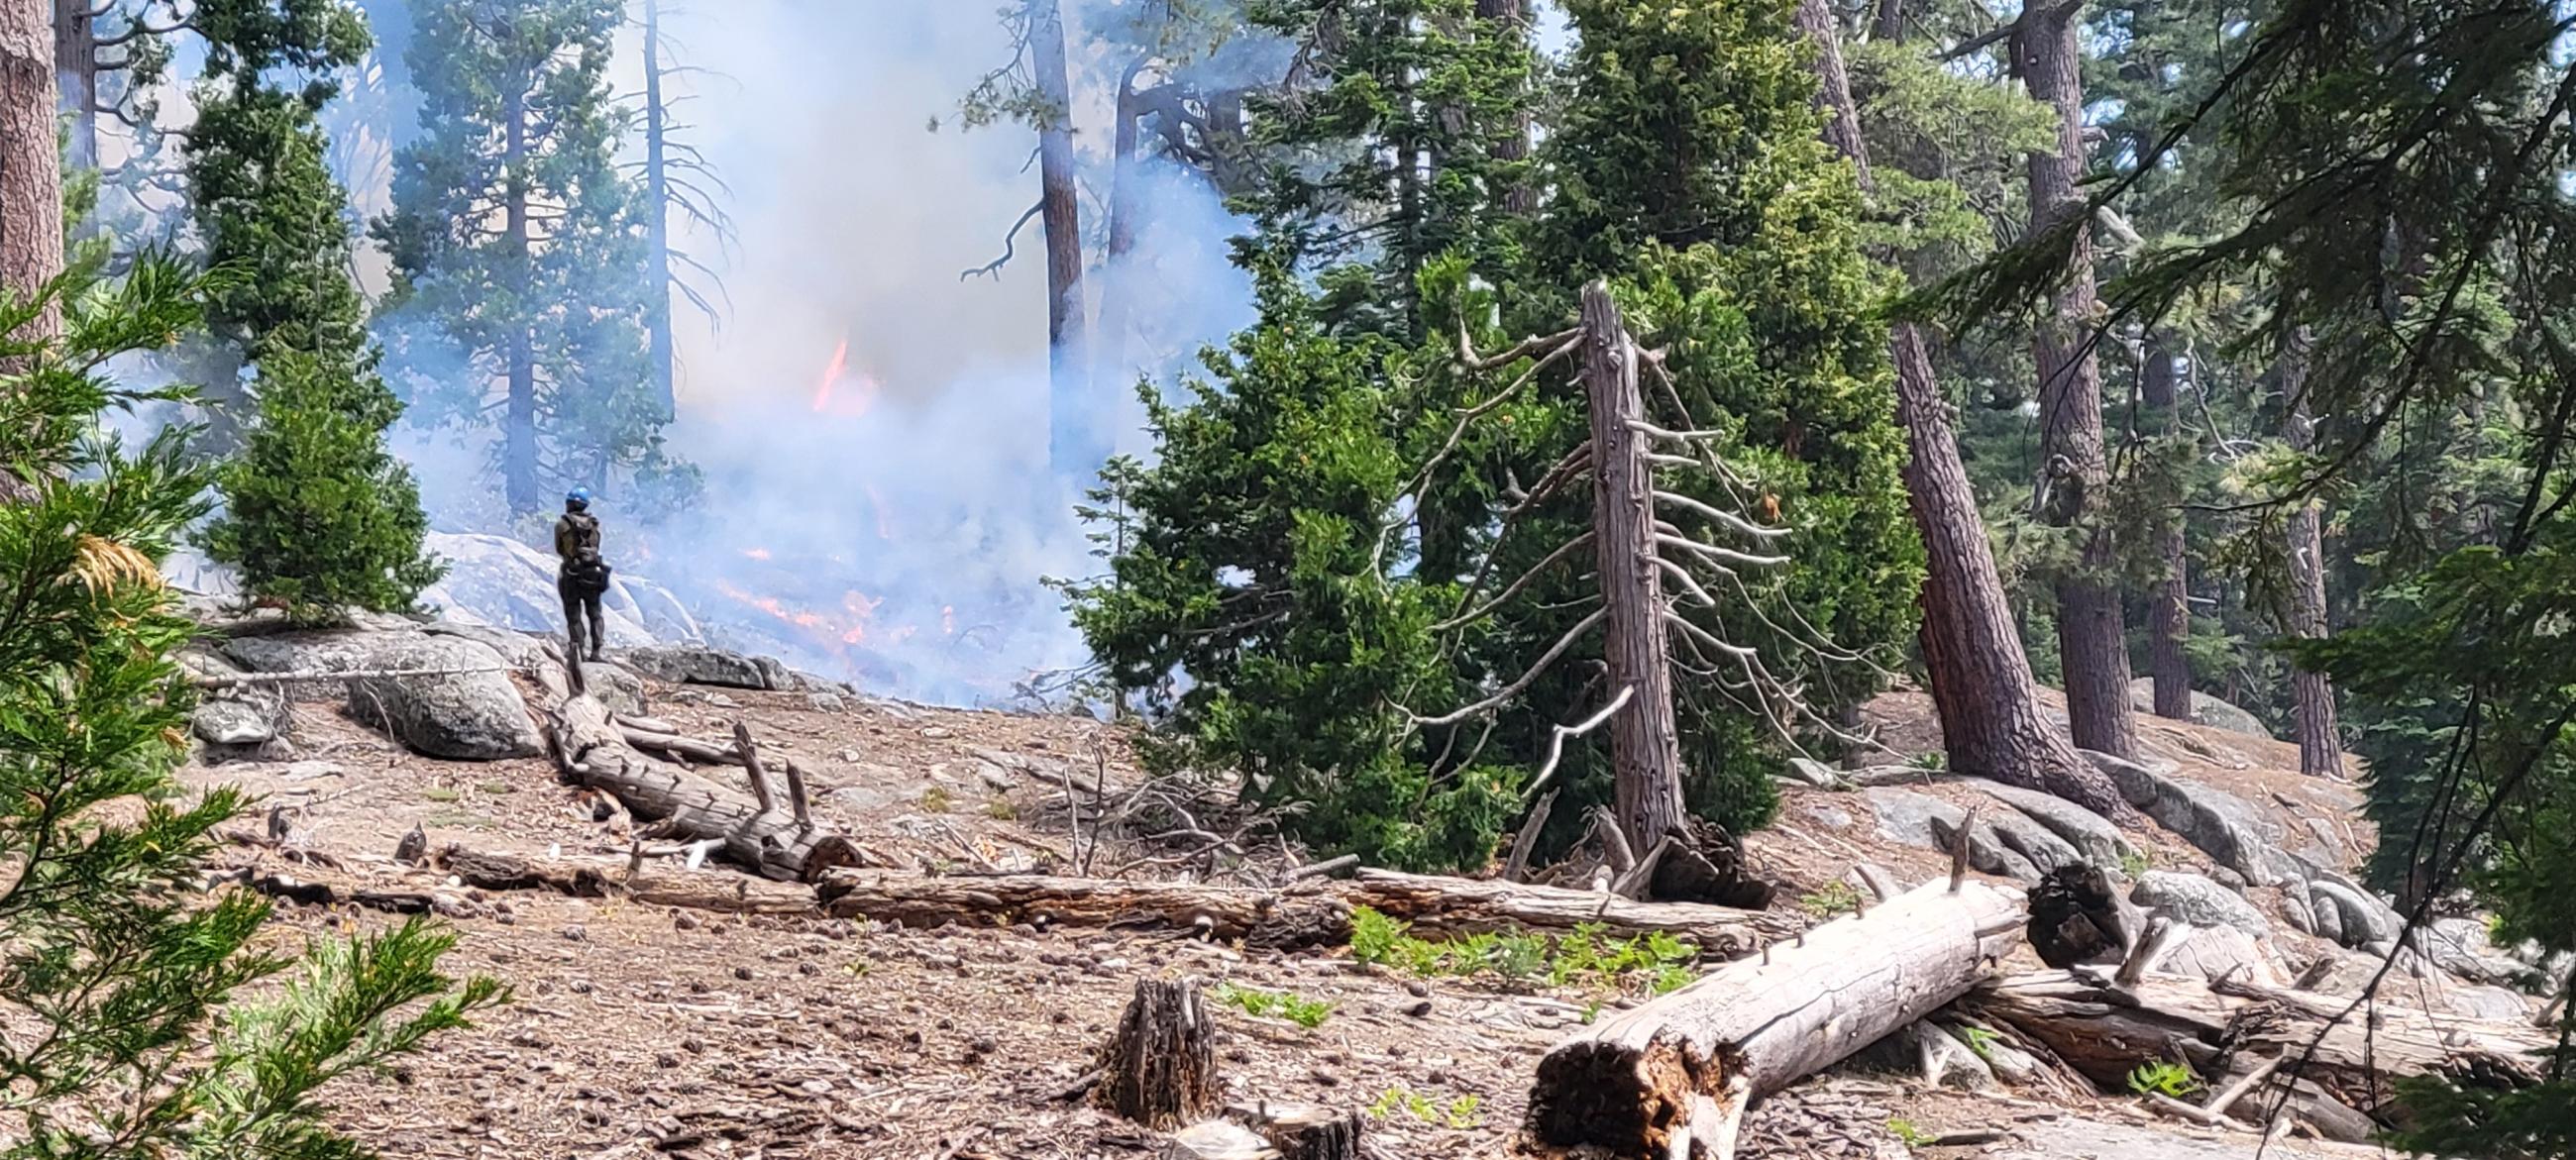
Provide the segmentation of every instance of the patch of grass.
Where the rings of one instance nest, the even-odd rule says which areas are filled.
[[[1661,931],[1629,939],[1611,938],[1603,926],[1587,923],[1560,937],[1528,932],[1477,935],[1437,942],[1410,935],[1409,925],[1362,906],[1354,911],[1350,944],[1354,959],[1422,977],[1493,975],[1512,982],[1543,980],[1552,987],[1637,985],[1656,995],[1684,986],[1696,977],[1689,968],[1698,956],[1697,949]]]
[[[1929,751],[1915,755],[1908,763],[1919,769],[1934,772],[1946,770],[1946,753],[1941,751]]]
[[[460,800],[462,795],[454,789],[443,787],[432,787],[422,791],[423,798],[428,801],[442,803],[452,803]]]
[[[1962,1041],[1969,1050],[1991,1066],[1993,1062],[1992,1045],[2001,1039],[1999,1033],[1987,1028],[1972,1026],[1961,1026],[1957,1030]]]
[[[2141,1065],[2128,1074],[2127,1081],[2132,1091],[2141,1095],[2159,1094],[2178,1099],[2202,1090],[2203,1084],[2188,1066],[2178,1063],[2158,1062]]]
[[[2151,867],[2151,861],[2145,852],[2135,849],[2123,851],[2121,858],[2121,870],[2126,877],[2135,880]]]
[[[482,783],[476,788],[482,793],[495,796],[509,794],[516,791],[516,787],[505,781],[494,780]]]
[[[1383,1120],[1401,1111],[1422,1122],[1455,1130],[1468,1130],[1482,1125],[1481,1097],[1471,1093],[1457,1096],[1443,1103],[1398,1084],[1387,1089],[1366,1109],[1370,1117]]]
[[[923,792],[918,802],[925,811],[933,813],[948,813],[954,804],[952,795],[943,787],[933,786]]]
[[[426,827],[440,829],[462,829],[478,831],[487,831],[494,828],[494,822],[488,817],[463,810],[449,809],[432,812],[423,820]]]
[[[1904,1118],[1891,1118],[1886,1123],[1887,1129],[1903,1144],[1910,1148],[1926,1146],[1938,1137]]]
[[[1000,821],[1014,821],[1018,817],[1016,807],[1009,799],[1002,797],[994,797],[987,802],[985,809],[987,817]]]
[[[1800,905],[1812,914],[1826,918],[1847,913],[1856,913],[1860,908],[1861,900],[1859,892],[1847,883],[1836,879],[1817,891],[1801,896]]]
[[[1308,999],[1292,992],[1277,992],[1225,983],[1213,989],[1211,996],[1218,1002],[1235,1007],[1256,1018],[1281,1018],[1308,1030],[1314,1029],[1330,1017],[1335,1005],[1325,1001]]]

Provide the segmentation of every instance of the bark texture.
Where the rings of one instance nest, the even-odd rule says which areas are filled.
[[[1587,891],[1370,870],[1351,881],[1311,880],[1278,890],[1203,884],[1123,881],[1032,875],[942,877],[863,870],[831,871],[817,885],[826,913],[917,927],[1024,923],[1063,927],[1197,930],[1212,938],[1277,949],[1341,944],[1349,938],[1351,911],[1361,905],[1412,924],[1421,935],[1437,937],[1522,929],[1564,932],[1591,923],[1621,937],[1660,932],[1694,943],[1709,957],[1733,957],[1759,944],[1763,918],[1723,907],[1682,903],[1640,903]]]
[[[1529,1133],[1537,1144],[1564,1152],[1591,1146],[1601,1155],[1637,1160],[1684,1156],[1722,1160],[1730,1156],[1742,1107],[1887,1036],[1967,993],[2019,940],[2024,920],[2019,892],[1971,882],[1954,892],[1937,880],[1867,912],[1814,928],[1799,944],[1776,946],[1763,959],[1732,962],[1691,985],[1590,1028],[1543,1056],[1530,1094]]]
[[[1643,421],[1636,352],[1606,285],[1596,281],[1582,290],[1583,378],[1590,413],[1598,577],[1605,602],[1604,653],[1612,691],[1634,689],[1633,701],[1608,723],[1614,764],[1614,809],[1633,850],[1646,850],[1685,823],[1661,571],[1656,562],[1651,480],[1636,423]]]
[[[1143,212],[1142,175],[1137,162],[1143,105],[1134,86],[1147,58],[1139,57],[1121,75],[1114,103],[1106,250],[1101,269],[1097,324],[1090,337],[1093,362],[1090,383],[1102,389],[1114,388],[1130,374],[1126,356],[1133,290],[1128,262],[1137,244],[1139,220]]]
[[[2130,676],[2120,594],[2109,578],[2116,549],[2106,517],[2108,484],[2098,363],[2092,351],[2097,312],[2089,213],[2077,185],[2086,164],[2077,18],[2080,2],[2032,6],[2016,24],[2014,60],[2033,98],[2055,109],[2059,120],[2056,148],[2027,155],[2029,206],[2034,233],[2071,224],[2067,276],[2034,338],[2044,450],[2052,492],[2049,519],[2078,529],[2084,543],[2077,567],[2057,580],[2059,655],[2075,745],[2129,759],[2136,755],[2136,735],[2129,697]]]
[[[57,133],[57,89],[51,12],[45,0],[0,0],[0,286],[25,299],[62,272],[65,258],[61,195],[62,178]],[[59,308],[50,309],[19,337],[48,338],[61,331]]]
[[[680,767],[652,760],[630,747],[602,704],[587,696],[575,696],[554,715],[554,739],[560,765],[569,781],[614,795],[638,820],[662,822],[669,835],[689,840],[721,840],[726,857],[770,879],[810,883],[827,870],[857,864],[861,854],[846,837],[799,823],[795,809],[772,800],[765,778],[755,762],[748,773],[759,800],[718,785]]]
[[[2287,552],[2291,575],[2287,630],[2290,637],[2320,639],[2328,633],[2327,605],[2320,503],[2309,497],[2295,504],[2287,520]],[[2295,731],[2304,775],[2343,778],[2342,748],[2335,693],[2328,675],[2297,666],[2292,673]],[[2308,338],[2302,331],[2288,335],[2279,372],[2286,405],[2284,437],[2293,449],[2305,453],[2315,446],[2315,427],[2305,400]]]
[[[527,321],[515,323],[505,341],[507,390],[504,425],[503,470],[506,503],[513,514],[526,515],[540,510],[537,465],[535,355]],[[530,161],[527,138],[528,111],[524,91],[514,91],[505,102],[504,179],[504,258],[512,264],[521,311],[528,310],[532,259]]]
[[[662,94],[663,67],[661,59],[660,0],[644,0],[643,11],[646,212],[648,279],[646,304],[650,367],[655,394],[664,416],[675,415],[675,358],[670,300],[672,285],[668,220],[670,191],[668,184],[666,145],[668,111]]]
[[[1529,21],[1528,0],[1476,0],[1476,12],[1479,18],[1490,22],[1499,34],[1526,39]],[[1530,152],[1533,123],[1529,111],[1525,108],[1516,114],[1515,130],[1496,144],[1493,154],[1496,160],[1512,163],[1526,161]],[[1537,209],[1537,188],[1528,180],[1514,181],[1503,194],[1503,208],[1508,214],[1525,215]]]
[[[1101,1079],[1095,1094],[1101,1104],[1116,1114],[1155,1130],[1170,1130],[1200,1119],[1217,1104],[1218,1087],[1213,1049],[1214,1031],[1196,981],[1140,979],[1115,1031],[1100,1054]]]
[[[1065,37],[1060,0],[1029,0],[1028,51],[1039,96],[1045,108],[1039,130],[1041,217],[1047,258],[1050,368],[1050,465],[1060,476],[1086,477],[1107,458],[1093,413],[1084,343],[1086,324],[1082,280],[1084,262]]]
[[[55,69],[62,108],[71,115],[67,162],[77,168],[94,168],[99,165],[98,78],[96,19],[101,6],[90,0],[53,0]]]
[[[2191,674],[2185,645],[2189,638],[2188,569],[2185,521],[2179,511],[2162,513],[2157,529],[2156,557],[2160,567],[2150,603],[2150,660],[2153,688],[2153,710],[2159,716],[2179,720],[2192,720]],[[2144,345],[2140,376],[2140,394],[2158,436],[2171,438],[2180,432],[2177,385],[2172,352],[2151,334]]]
[[[2539,1081],[2542,1052],[2555,1044],[2554,1034],[2516,1021],[2488,1021],[2445,1015],[2438,1018],[2412,1008],[2356,1001],[2346,997],[2234,984],[2217,989],[2191,976],[2149,975],[2123,994],[2059,970],[1999,978],[1978,988],[1962,1005],[1982,1017],[2001,1021],[2046,1047],[2083,1074],[2108,1090],[2125,1090],[2128,1073],[2143,1063],[2181,1059],[2206,1075],[2224,1071],[2229,1060],[2285,1057],[2282,1076],[2314,1083],[2340,1103],[2388,1122],[2394,1113],[2394,1079],[2439,1074],[2472,1087],[2513,1089]]]
[[[1899,423],[1907,432],[1911,453],[1903,469],[1909,507],[1927,548],[1920,639],[1951,770],[2056,794],[2124,825],[2144,824],[2110,778],[2091,765],[2044,718],[2030,670],[1958,447],[1946,400],[1933,371],[1927,339],[1917,326],[1899,323],[1891,333]],[[1829,41],[1815,55],[1825,100],[1833,107],[1827,136],[1855,164],[1864,188],[1872,187],[1869,161],[1839,49]],[[1830,34],[1837,28],[1828,0],[1800,0],[1799,25],[1811,35]]]

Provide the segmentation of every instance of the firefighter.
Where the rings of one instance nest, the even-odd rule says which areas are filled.
[[[591,496],[586,488],[575,488],[566,495],[565,512],[554,527],[554,543],[560,562],[557,589],[563,605],[573,659],[604,660],[605,635],[601,600],[609,586],[610,568],[601,556],[601,531],[598,519],[588,512]]]

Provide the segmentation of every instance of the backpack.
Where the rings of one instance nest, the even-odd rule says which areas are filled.
[[[612,568],[602,559],[595,555],[585,555],[564,565],[564,574],[577,589],[589,595],[602,595],[609,589]]]

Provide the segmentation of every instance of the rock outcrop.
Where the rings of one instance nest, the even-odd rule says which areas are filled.
[[[349,710],[355,719],[380,725],[409,748],[428,756],[460,760],[494,760],[542,755],[544,742],[504,664],[502,656],[489,646],[454,636],[424,635],[388,638],[371,654],[372,668],[387,670],[440,669],[462,670],[447,675],[370,678],[348,681]]]

